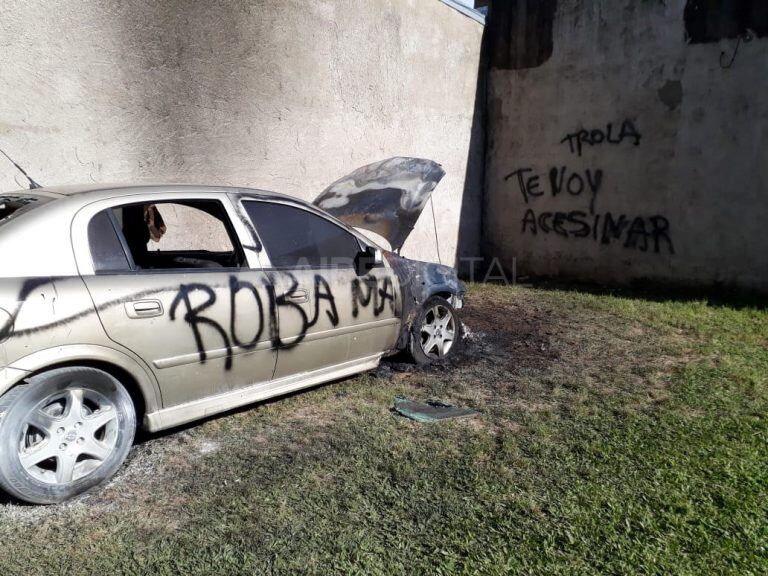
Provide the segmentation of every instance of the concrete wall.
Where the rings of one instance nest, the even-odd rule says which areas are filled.
[[[442,163],[448,174],[434,195],[443,261],[452,263],[457,246],[473,124],[482,26],[436,0],[311,0],[115,2],[86,3],[73,1],[13,0],[0,5],[0,146],[43,184],[128,181],[170,181],[238,185],[269,189],[311,200],[336,179],[365,164],[395,155],[423,156]],[[432,260],[437,259],[431,214],[425,214],[402,251],[405,255]],[[0,192],[26,185],[10,165],[0,162]],[[477,223],[462,222],[464,242],[477,245]],[[478,205],[480,182],[467,185]],[[465,213],[479,215],[479,208],[466,207]]]
[[[489,141],[485,211],[487,256],[498,256],[509,269],[516,258],[518,273],[624,284],[641,279],[698,286],[721,285],[768,291],[768,37],[737,41],[738,26],[708,26],[710,31],[724,30],[722,38],[703,43],[686,42],[686,19],[699,2],[680,0],[544,0],[537,2],[495,2],[491,34],[493,67],[489,77]],[[752,2],[753,17],[765,19],[763,2]],[[748,27],[764,30],[762,20]],[[738,52],[731,66],[727,67],[738,45]]]

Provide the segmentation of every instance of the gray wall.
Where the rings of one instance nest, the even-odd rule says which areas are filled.
[[[434,195],[443,261],[452,263],[457,247],[474,115],[482,26],[436,0],[337,0],[106,2],[15,0],[0,5],[0,86],[0,145],[43,184],[128,181],[171,181],[239,185],[269,189],[311,200],[331,182],[364,164],[395,155],[423,156],[441,162],[448,174]],[[434,261],[436,254],[431,214],[425,214],[402,253]],[[466,195],[474,195],[473,206],[464,206],[463,243],[476,252],[477,224],[480,184],[469,182]],[[5,161],[0,162],[0,191],[14,190],[25,184]]]
[[[511,0],[494,5],[492,70],[489,79],[489,141],[485,211],[486,252],[511,268],[516,258],[518,273],[624,284],[641,279],[696,286],[723,285],[768,291],[768,37],[737,41],[735,27],[709,26],[725,38],[704,43],[686,42],[685,0],[614,0],[570,0],[530,2]],[[612,143],[584,144],[580,154],[574,135],[585,129],[591,142],[606,139],[610,123]],[[764,4],[754,2],[754,14],[759,16]],[[727,68],[738,42],[738,53],[731,67]],[[554,188],[550,173],[556,169]]]

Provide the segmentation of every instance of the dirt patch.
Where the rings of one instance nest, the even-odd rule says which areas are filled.
[[[377,374],[384,379],[396,379],[413,387],[416,398],[437,398],[454,404],[495,411],[494,425],[520,431],[524,417],[543,413],[555,418],[570,418],[597,404],[626,404],[652,408],[666,402],[670,375],[684,364],[683,338],[672,330],[660,331],[621,311],[597,306],[584,295],[568,295],[522,290],[490,290],[484,290],[481,297],[470,296],[461,314],[466,328],[462,352],[449,362],[425,368],[389,362],[383,364]]]
[[[501,364],[504,369],[514,371],[535,368],[543,368],[559,357],[558,352],[552,348],[551,337],[557,330],[556,321],[548,310],[521,297],[517,302],[491,293],[488,297],[471,299],[462,311],[462,319],[469,329],[469,337],[465,340],[464,359],[468,360],[483,356]]]
[[[285,415],[287,419],[294,422],[299,421],[305,424],[309,424],[315,427],[321,428],[332,425],[337,422],[339,416],[340,408],[339,404],[344,402],[334,399],[315,405],[315,404],[296,407]]]

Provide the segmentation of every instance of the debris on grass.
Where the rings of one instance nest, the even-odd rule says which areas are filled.
[[[399,396],[395,398],[394,409],[397,413],[405,417],[419,422],[426,423],[450,419],[469,417],[477,415],[478,412],[469,408],[464,408],[458,407],[435,400],[428,400],[422,403],[409,400]]]
[[[473,329],[465,323],[462,323],[463,327],[463,331],[464,339],[471,343],[477,344],[483,342],[486,337],[486,333],[481,331],[477,331]]]

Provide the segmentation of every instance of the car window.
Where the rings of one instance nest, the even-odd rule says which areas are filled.
[[[330,221],[306,210],[285,204],[259,201],[244,201],[244,207],[263,243],[273,266],[280,268],[309,267],[352,267],[356,256],[360,250],[359,242],[352,234]]]
[[[105,210],[99,213],[90,220],[88,228],[88,239],[95,272],[104,272],[127,271],[131,268],[127,257],[116,230],[110,217],[109,212]]]
[[[44,196],[13,194],[0,194],[0,225],[2,225],[26,212],[49,202],[52,199]]]
[[[111,209],[116,225],[136,268],[140,270],[158,270],[200,268],[241,268],[244,264],[244,258],[230,221],[222,204],[214,200],[191,200],[185,201],[132,204]]]

